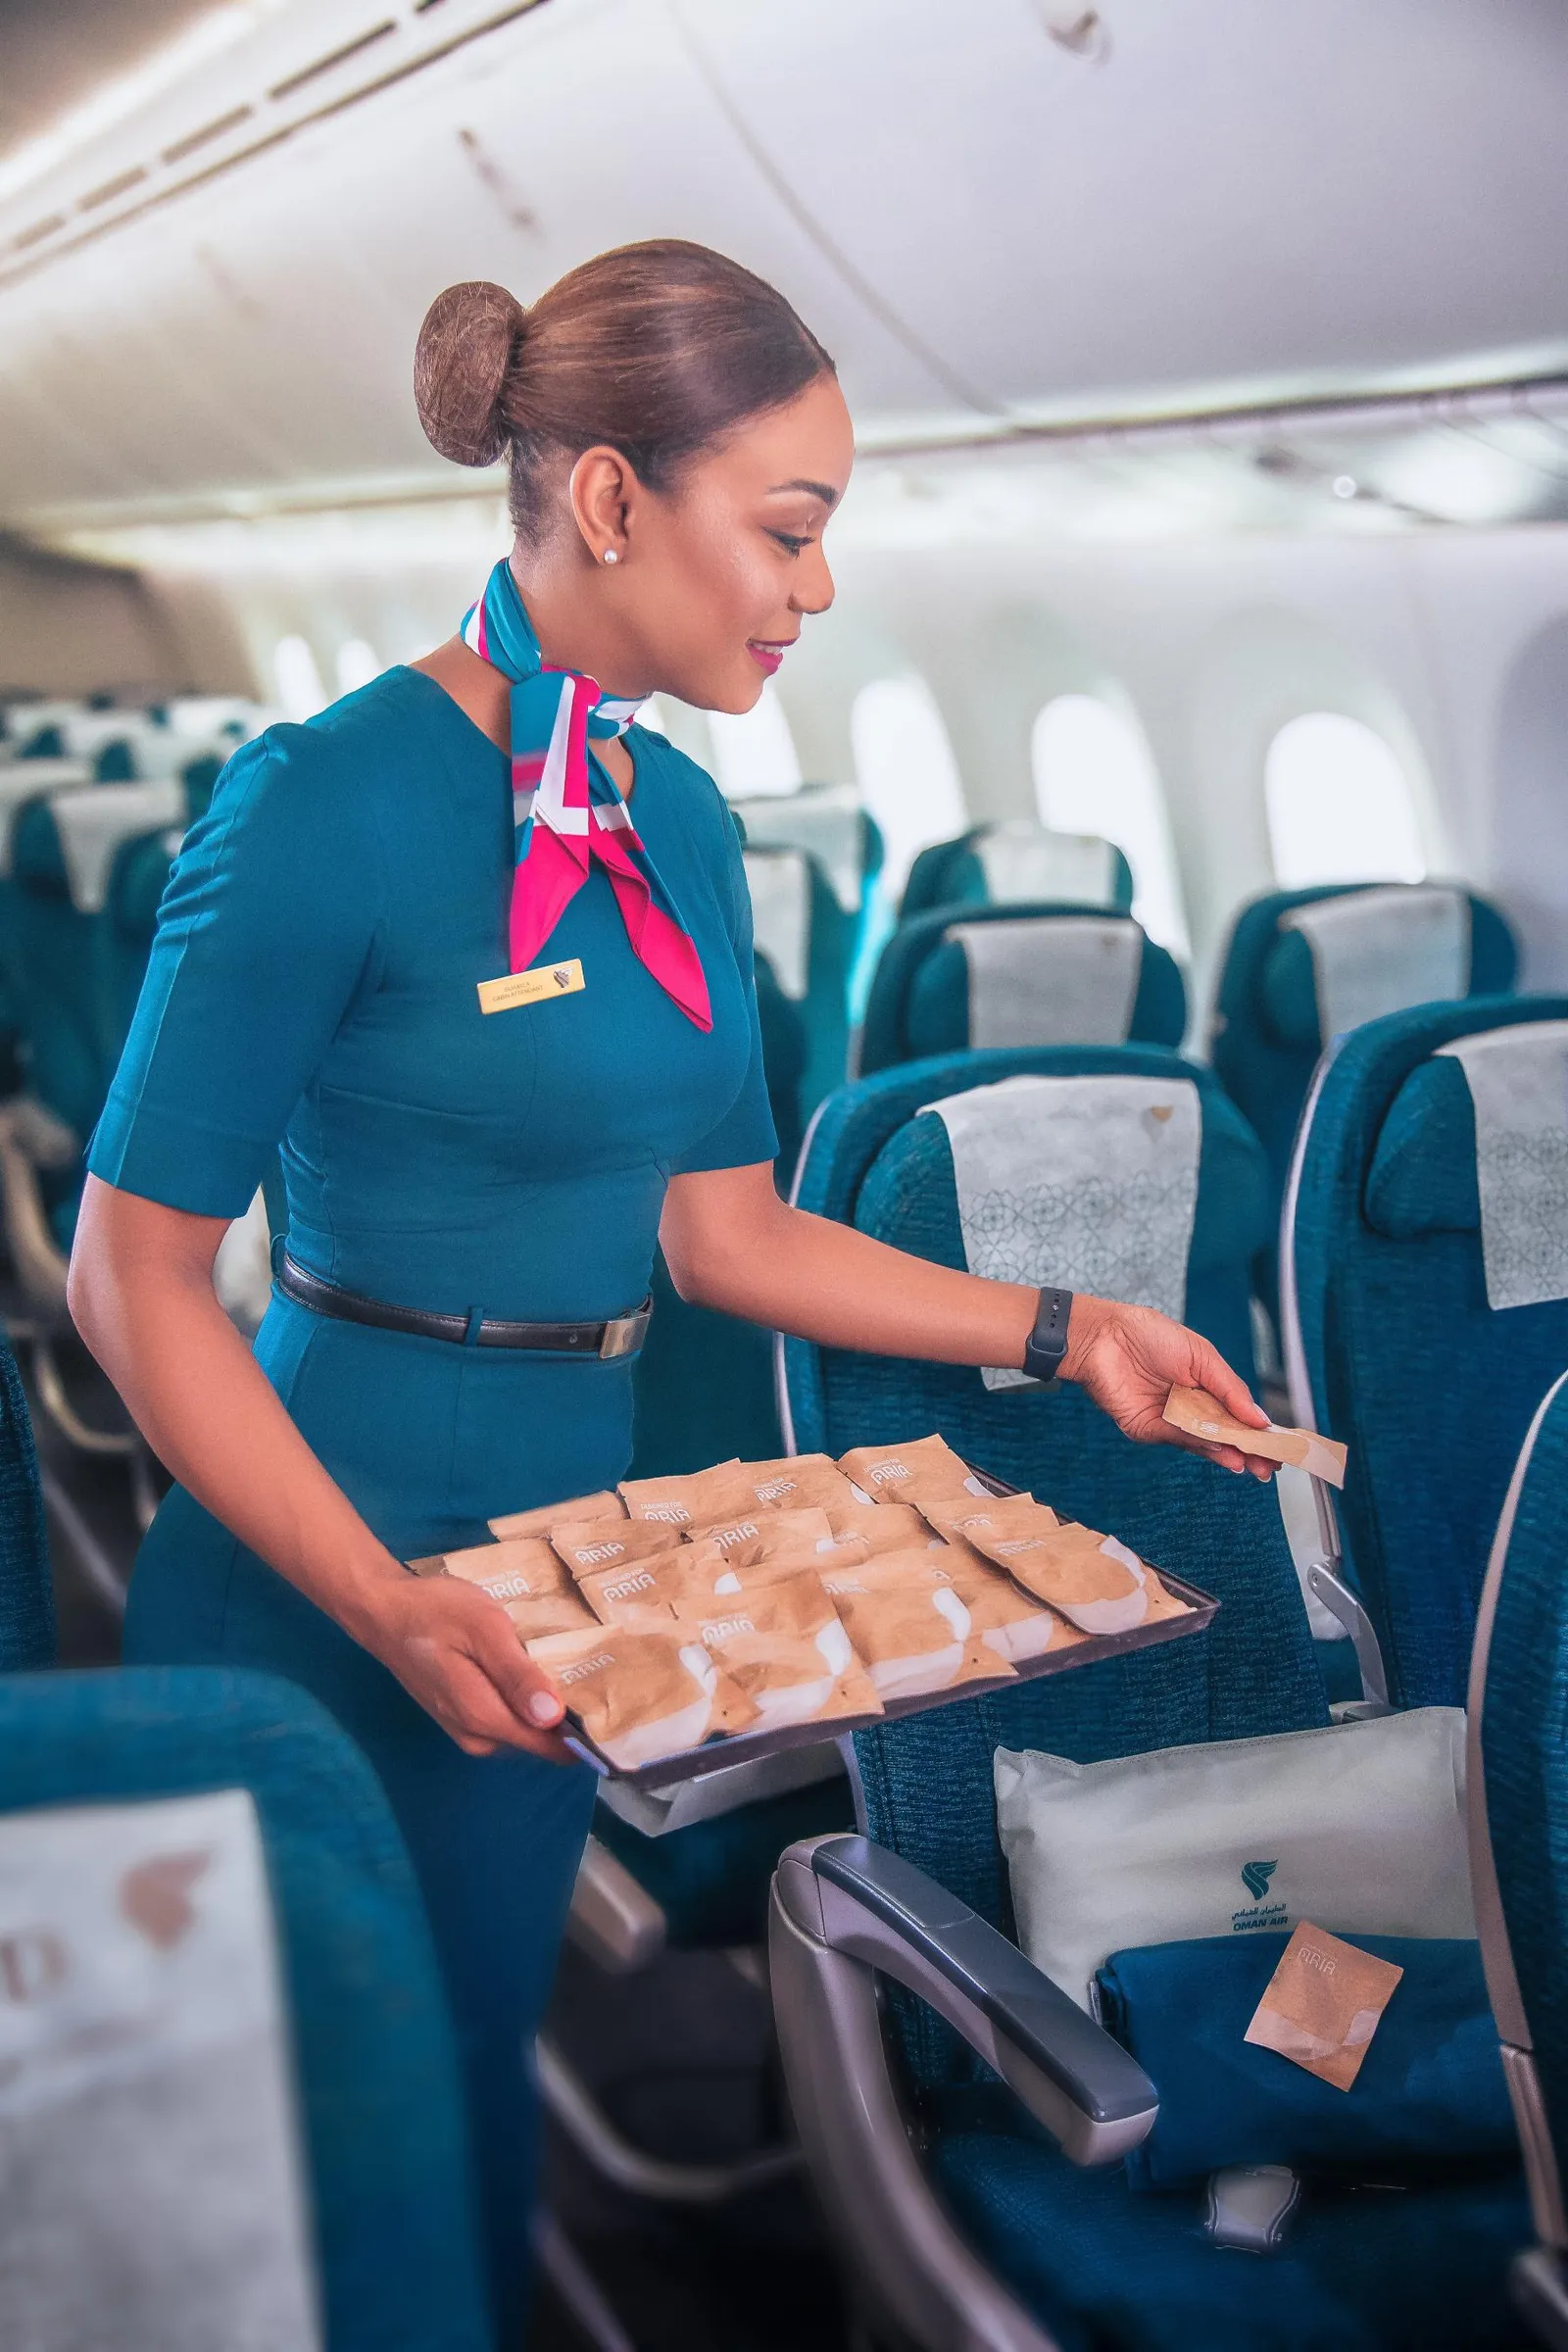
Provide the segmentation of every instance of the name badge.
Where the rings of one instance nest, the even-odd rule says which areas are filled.
[[[556,964],[539,967],[476,984],[481,1012],[488,1014],[581,991],[585,986],[581,960],[574,958]]]

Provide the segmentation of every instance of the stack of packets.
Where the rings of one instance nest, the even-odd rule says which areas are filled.
[[[993,1497],[940,1436],[902,1445],[747,1464],[735,1460],[686,1476],[628,1481],[611,1491],[491,1521],[495,1543],[412,1563],[417,1573],[461,1576],[502,1601],[532,1657],[557,1683],[572,1715],[613,1767],[632,1772],[723,1735],[877,1717],[890,1702],[1012,1679],[1017,1665],[1091,1640],[1191,1612],[1135,1554],[1113,1539],[1066,1522],[1027,1494]]]

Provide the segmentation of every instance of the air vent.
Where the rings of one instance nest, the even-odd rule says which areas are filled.
[[[78,211],[85,212],[96,209],[143,181],[147,175],[145,168],[138,166],[121,173],[80,198],[77,207]]]
[[[249,105],[241,105],[195,130],[163,151],[162,159],[166,165],[177,163],[210,141],[236,127],[250,118],[253,110]]]

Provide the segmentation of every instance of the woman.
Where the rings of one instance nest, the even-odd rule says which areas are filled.
[[[560,1696],[522,1651],[500,1605],[462,1582],[410,1578],[402,1559],[482,1539],[488,1516],[603,1488],[627,1466],[632,1367],[603,1331],[645,1299],[656,1240],[684,1297],[818,1342],[971,1364],[1022,1363],[1040,1296],[916,1260],[779,1201],[757,1027],[748,896],[734,828],[711,781],[656,734],[624,732],[635,699],[659,689],[714,710],[745,711],[832,586],[820,540],[852,469],[852,429],[831,361],[776,291],[711,251],[662,241],[604,255],[561,280],[526,313],[494,285],[454,286],[427,315],[415,366],[419,415],[437,450],[463,464],[510,459],[515,545],[461,632],[427,659],[391,671],[304,727],[277,727],[237,754],[173,871],[132,1033],[92,1151],[72,1273],[72,1310],[175,1485],[141,1550],[126,1624],[128,1658],[269,1667],[313,1690],[367,1749],[387,1787],[422,1882],[464,2042],[500,2319],[510,2341],[520,2293],[530,2134],[522,2057],[546,1997],[594,1790],[562,1745]],[[1172,1382],[1202,1385],[1250,1424],[1263,1416],[1207,1344],[1152,1312],[1076,1298],[1062,1366],[1134,1437],[1186,1444],[1159,1416]],[[253,1353],[217,1305],[213,1254],[281,1141],[289,1200],[287,1257]]]

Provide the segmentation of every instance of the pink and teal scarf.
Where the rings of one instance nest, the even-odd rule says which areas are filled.
[[[625,733],[642,705],[604,695],[595,680],[581,673],[547,669],[509,563],[495,565],[483,596],[465,616],[460,634],[470,649],[512,681],[510,710],[515,862],[510,911],[510,969],[521,972],[539,953],[598,859],[611,883],[633,952],[685,1015],[704,1032],[712,1027],[709,990],[696,948],[635,827],[629,810],[589,746]]]

